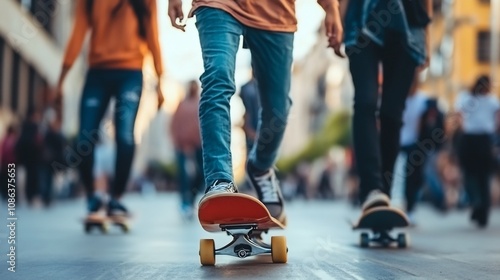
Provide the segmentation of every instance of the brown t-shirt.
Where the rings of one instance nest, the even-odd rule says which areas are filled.
[[[200,7],[208,7],[217,8],[226,11],[244,25],[258,29],[281,32],[295,32],[297,29],[297,21],[295,11],[295,0],[193,0],[193,6],[189,16],[192,17],[196,9]],[[331,2],[337,0],[318,0],[318,3],[325,8]]]
[[[119,69],[142,69],[144,57],[149,50],[152,53],[155,67],[158,77],[162,75],[163,70],[160,46],[158,36],[157,9],[156,0],[146,0],[145,3],[149,10],[150,16],[145,19],[146,31],[146,38],[139,37],[139,24],[132,7],[127,1],[120,11],[112,18],[111,11],[124,0],[108,0],[94,1],[93,8],[90,21],[87,13],[86,0],[78,0],[76,7],[75,21],[72,34],[66,49],[63,66],[70,68],[80,53],[85,38],[88,32],[91,31],[90,50],[88,59],[90,67],[98,68]]]

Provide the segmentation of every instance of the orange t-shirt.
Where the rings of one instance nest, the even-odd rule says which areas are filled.
[[[189,15],[191,18],[194,14],[194,11],[200,7],[208,7],[217,8],[226,11],[243,24],[250,27],[269,31],[284,32],[295,32],[297,29],[297,21],[295,11],[295,0],[193,0],[193,6]],[[316,0],[322,7],[326,7],[336,0]]]
[[[63,67],[71,67],[79,54],[88,31],[91,31],[90,49],[88,61],[91,68],[122,69],[142,69],[144,58],[149,49],[152,54],[157,75],[161,76],[163,69],[158,35],[157,12],[156,0],[144,0],[149,10],[150,16],[145,19],[146,38],[142,38],[139,34],[139,23],[132,7],[127,0],[94,0],[92,13],[90,22],[86,10],[86,0],[78,0],[76,10],[75,20],[73,32],[67,47],[63,63]],[[126,1],[113,17],[111,14],[113,10],[122,1]]]

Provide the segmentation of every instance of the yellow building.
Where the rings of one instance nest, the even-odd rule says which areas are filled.
[[[462,84],[467,86],[473,83],[478,75],[485,74],[490,76],[491,70],[490,48],[491,36],[491,12],[490,1],[486,0],[460,0],[455,2],[455,17],[459,19],[463,19],[464,23],[460,25],[456,28],[454,33],[455,41],[454,65],[453,80],[458,84]]]
[[[436,95],[443,99],[447,105],[453,104],[456,95],[460,90],[470,87],[479,75],[492,75],[492,70],[491,46],[492,2],[497,0],[464,0],[444,1],[435,1],[438,8],[432,27],[433,56],[430,71],[430,78],[427,83],[427,88]],[[496,76],[491,78],[496,82],[494,92],[499,93],[500,72],[496,71]],[[500,48],[496,50],[500,56]]]

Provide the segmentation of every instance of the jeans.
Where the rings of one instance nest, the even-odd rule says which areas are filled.
[[[181,202],[183,207],[193,207],[197,194],[201,188],[203,184],[203,173],[202,152],[201,148],[196,150],[192,154],[188,154],[177,149],[176,154],[178,173],[178,178],[179,190],[181,197]],[[194,173],[189,171],[187,164],[190,159],[194,164]]]
[[[115,178],[110,192],[113,198],[118,198],[124,193],[130,172],[135,150],[134,133],[134,126],[142,91],[143,77],[141,70],[95,69],[90,69],[87,75],[80,106],[80,124],[77,145],[77,149],[82,160],[79,166],[80,177],[85,187],[88,197],[94,194],[93,166],[94,160],[94,149],[100,135],[100,123],[108,107],[111,97],[115,98],[114,118],[116,149]]]
[[[410,145],[401,147],[401,149],[405,154],[406,158],[405,171],[405,187],[406,205],[406,209],[407,213],[411,213],[414,211],[418,198],[419,192],[424,183],[424,177],[423,173],[426,162],[427,164],[428,156],[427,152],[422,150],[417,144]]]
[[[354,101],[353,134],[355,156],[360,182],[360,199],[362,203],[371,190],[378,189],[389,195],[393,177],[394,164],[399,151],[400,130],[402,125],[402,116],[405,106],[405,102],[413,80],[417,64],[407,52],[401,51],[402,43],[396,34],[392,33],[387,36],[385,47],[381,47],[365,36],[358,37],[364,47],[354,51],[345,51],[349,55],[350,69],[355,90]],[[383,65],[383,81],[381,98],[379,107],[379,88],[378,79],[380,61]]]
[[[493,147],[492,140],[493,136],[489,134],[469,134],[465,133],[462,137],[460,145],[460,154],[459,154],[464,183],[464,186],[469,198],[471,206],[476,210],[483,211],[487,215],[491,206],[490,181],[492,173],[494,160],[493,155]]]
[[[232,158],[230,149],[231,133],[230,110],[230,100],[236,90],[234,78],[236,56],[240,41],[240,36],[244,37],[245,46],[251,50],[253,72],[258,82],[261,105],[259,117],[258,136],[248,159],[251,165],[260,170],[267,170],[274,165],[284,133],[291,102],[289,95],[291,80],[291,70],[294,34],[290,33],[259,30],[245,26],[225,11],[213,8],[203,7],[195,11],[205,71],[201,77],[202,90],[199,113],[202,141],[204,173],[206,186],[210,186],[216,180],[233,181]]]

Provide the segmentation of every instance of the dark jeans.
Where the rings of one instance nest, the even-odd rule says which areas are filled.
[[[52,202],[53,194],[54,175],[55,175],[51,166],[49,163],[45,163],[40,166],[39,170],[39,174],[40,192],[42,199],[43,202],[46,207],[50,206],[51,202]]]
[[[200,190],[202,190],[204,185],[203,174],[203,160],[202,149],[200,148],[191,155],[185,153],[181,151],[176,151],[177,164],[178,170],[178,177],[179,191],[181,196],[181,200],[182,206],[186,206],[193,207],[195,200],[196,196]],[[187,161],[190,159],[194,161],[195,167],[194,174],[190,174],[187,165]]]
[[[405,153],[406,158],[405,171],[405,185],[406,207],[407,212],[410,213],[414,210],[417,200],[419,192],[424,182],[423,175],[423,171],[428,157],[426,153],[420,149],[418,145],[415,144],[413,145],[404,146],[400,149]]]
[[[460,162],[464,179],[464,184],[471,206],[477,211],[482,211],[486,216],[489,211],[491,202],[490,195],[490,178],[492,173],[493,163],[493,152],[492,135],[486,134],[463,134],[460,144]]]
[[[354,101],[353,134],[355,158],[360,179],[360,200],[364,201],[369,192],[375,189],[379,189],[389,195],[392,181],[394,164],[399,151],[399,137],[405,103],[415,72],[417,65],[407,52],[403,51],[403,45],[395,34],[389,34],[385,46],[381,47],[365,37],[359,37],[360,45],[365,46],[354,51],[346,50],[349,55],[351,73],[355,91]],[[378,79],[379,75],[379,63],[383,63],[383,76],[382,95],[379,109]],[[377,119],[377,111],[380,128],[378,130]]]
[[[40,186],[39,181],[39,163],[35,162],[29,162],[24,164],[26,171],[26,179],[25,192],[27,201],[29,205],[33,205],[32,204],[34,200],[39,194],[40,189],[39,191]]]
[[[118,198],[124,193],[128,179],[135,150],[134,133],[134,126],[142,90],[143,79],[142,70],[95,69],[91,69],[87,75],[80,106],[80,125],[77,146],[77,150],[82,159],[79,169],[81,179],[86,189],[87,196],[93,195],[94,189],[93,167],[94,159],[94,149],[101,133],[100,128],[100,123],[108,107],[111,98],[115,97],[114,119],[116,147],[115,179],[111,191],[112,197]]]

